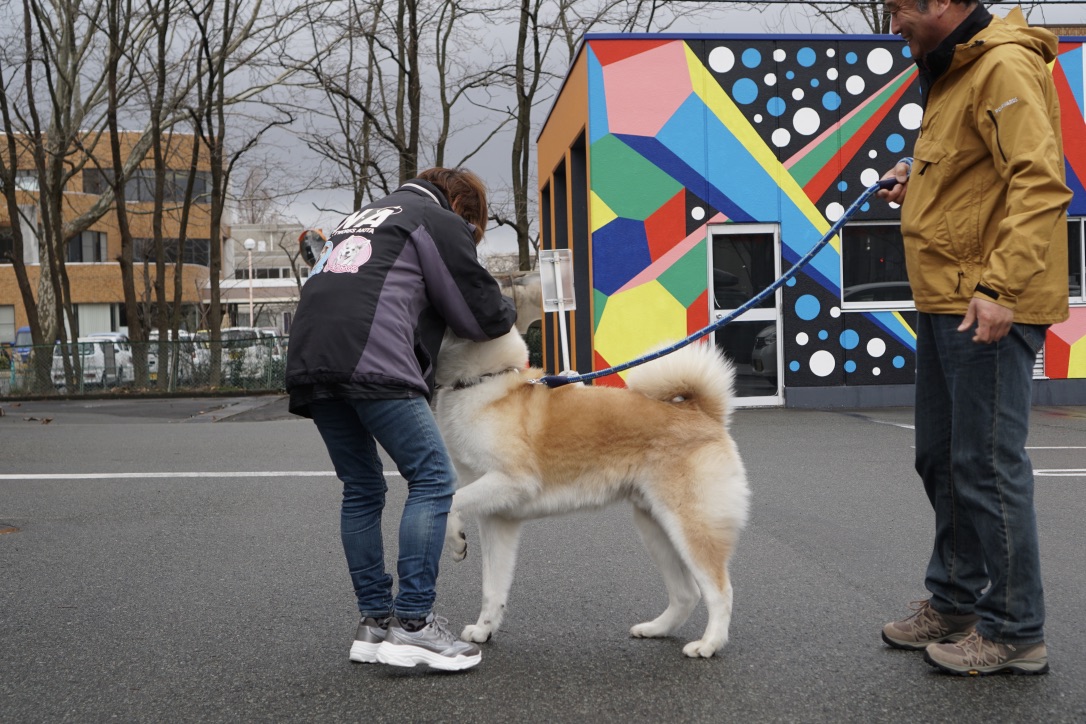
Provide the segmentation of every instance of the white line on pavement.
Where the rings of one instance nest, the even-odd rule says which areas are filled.
[[[248,478],[271,477],[335,477],[335,473],[330,471],[213,471],[211,472],[159,472],[137,473],[70,473],[48,474],[0,474],[0,480],[50,480],[63,479],[76,480],[99,479],[168,478]],[[400,473],[393,471],[384,471],[385,477],[397,477]]]

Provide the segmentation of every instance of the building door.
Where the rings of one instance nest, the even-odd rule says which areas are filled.
[[[724,318],[774,282],[780,274],[779,227],[774,224],[727,224],[710,227],[710,260],[711,322]],[[780,405],[783,401],[781,390],[781,352],[777,342],[781,293],[779,289],[758,306],[747,311],[714,333],[714,342],[732,361],[735,367],[736,404],[743,407]]]

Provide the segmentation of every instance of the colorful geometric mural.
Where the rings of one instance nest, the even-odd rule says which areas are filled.
[[[1051,378],[1086,378],[1086,308],[1071,308],[1070,318],[1065,322],[1052,326],[1048,333],[1045,346],[1045,374]]]
[[[708,225],[726,222],[778,223],[783,261],[789,266],[808,251],[843,213],[852,200],[911,149],[922,115],[909,48],[897,39],[692,37],[688,38],[598,36],[587,41],[588,127],[591,173],[590,206],[595,321],[594,352],[597,368],[618,364],[708,324]],[[915,336],[907,313],[842,311],[842,268],[840,242],[835,237],[782,292],[786,385],[895,384],[912,382]],[[1064,108],[1077,107],[1080,113],[1065,114],[1064,131],[1070,178],[1079,204],[1086,205],[1086,113],[1084,109],[1082,45],[1064,44],[1053,70]],[[897,220],[897,209],[876,200],[864,206],[854,221]],[[622,384],[614,376],[597,383]]]

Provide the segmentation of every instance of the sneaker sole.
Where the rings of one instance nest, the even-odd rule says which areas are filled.
[[[928,645],[934,643],[955,643],[963,639],[968,635],[969,631],[954,633],[942,638],[929,640],[921,643],[893,639],[889,637],[884,630],[882,633],[882,640],[888,645],[897,649],[913,651],[924,651]]]
[[[400,645],[382,644],[376,651],[376,662],[399,667],[414,667],[420,664],[436,669],[448,671],[458,671],[468,669],[481,662],[481,653],[473,656],[458,655],[454,657],[447,656],[418,647]]]
[[[352,645],[349,658],[351,662],[366,663],[378,663],[376,653],[381,643],[369,643],[357,640]]]
[[[924,659],[928,664],[944,673],[961,676],[985,676],[1001,674],[1016,675],[1042,675],[1049,673],[1049,666],[1047,661],[1025,660],[1017,660],[990,667],[960,667],[936,661],[925,651]]]

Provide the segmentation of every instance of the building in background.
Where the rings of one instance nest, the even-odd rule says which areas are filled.
[[[901,39],[889,36],[587,35],[537,140],[541,249],[571,249],[577,306],[566,318],[573,368],[585,373],[623,363],[720,320],[772,283],[814,245],[852,202],[912,148],[922,117],[915,65]],[[912,404],[915,358],[915,311],[907,281],[897,209],[874,199],[793,279],[770,298],[714,333],[714,341],[736,364],[739,405],[842,406]],[[1086,403],[1086,296],[1083,291],[1086,226],[1086,67],[1082,38],[1063,37],[1052,69],[1062,109],[1067,178],[1075,194],[1069,211],[1071,320],[1051,328],[1036,367],[1035,400],[1050,403]],[[560,329],[555,313],[547,313],[543,330],[544,367],[559,371]],[[621,375],[599,377],[595,384],[623,385]]]
[[[281,335],[289,335],[291,321],[310,268],[301,254],[300,237],[306,230],[298,224],[268,223],[264,224],[236,224],[231,227],[231,237],[224,246],[223,279],[221,286],[221,299],[232,326],[247,326],[272,328]],[[210,302],[210,286],[204,290],[204,303]],[[251,241],[252,250],[246,248],[246,241]]]
[[[195,201],[191,207],[183,250],[179,242],[180,208],[188,173],[192,135],[176,133],[170,137],[165,195],[169,207],[163,219],[162,255],[167,264],[166,299],[174,299],[173,266],[178,257],[182,260],[181,296],[183,327],[194,330],[200,325],[202,300],[201,291],[208,286],[210,250],[210,185],[207,159],[202,154],[196,170]],[[115,213],[111,208],[86,230],[68,242],[64,258],[72,302],[78,315],[80,334],[126,331],[128,324],[118,258],[121,253],[121,240]],[[154,304],[153,284],[157,251],[152,230],[154,175],[150,157],[125,185],[128,216],[133,238],[133,258],[136,269],[136,295],[149,314]],[[71,161],[84,166],[70,181],[63,197],[65,218],[75,218],[89,210],[109,186],[112,170],[108,141],[102,137],[94,147],[89,158]],[[12,249],[12,222],[4,205],[0,205],[0,334],[10,327],[19,328],[28,322],[9,254]],[[28,157],[27,168],[17,172],[20,191],[24,245],[23,257],[32,288],[37,292],[41,263],[37,240],[38,210],[35,195],[38,190],[37,176]],[[140,135],[134,132],[122,134],[122,155],[127,155]],[[10,337],[0,336],[0,341],[11,342]]]

